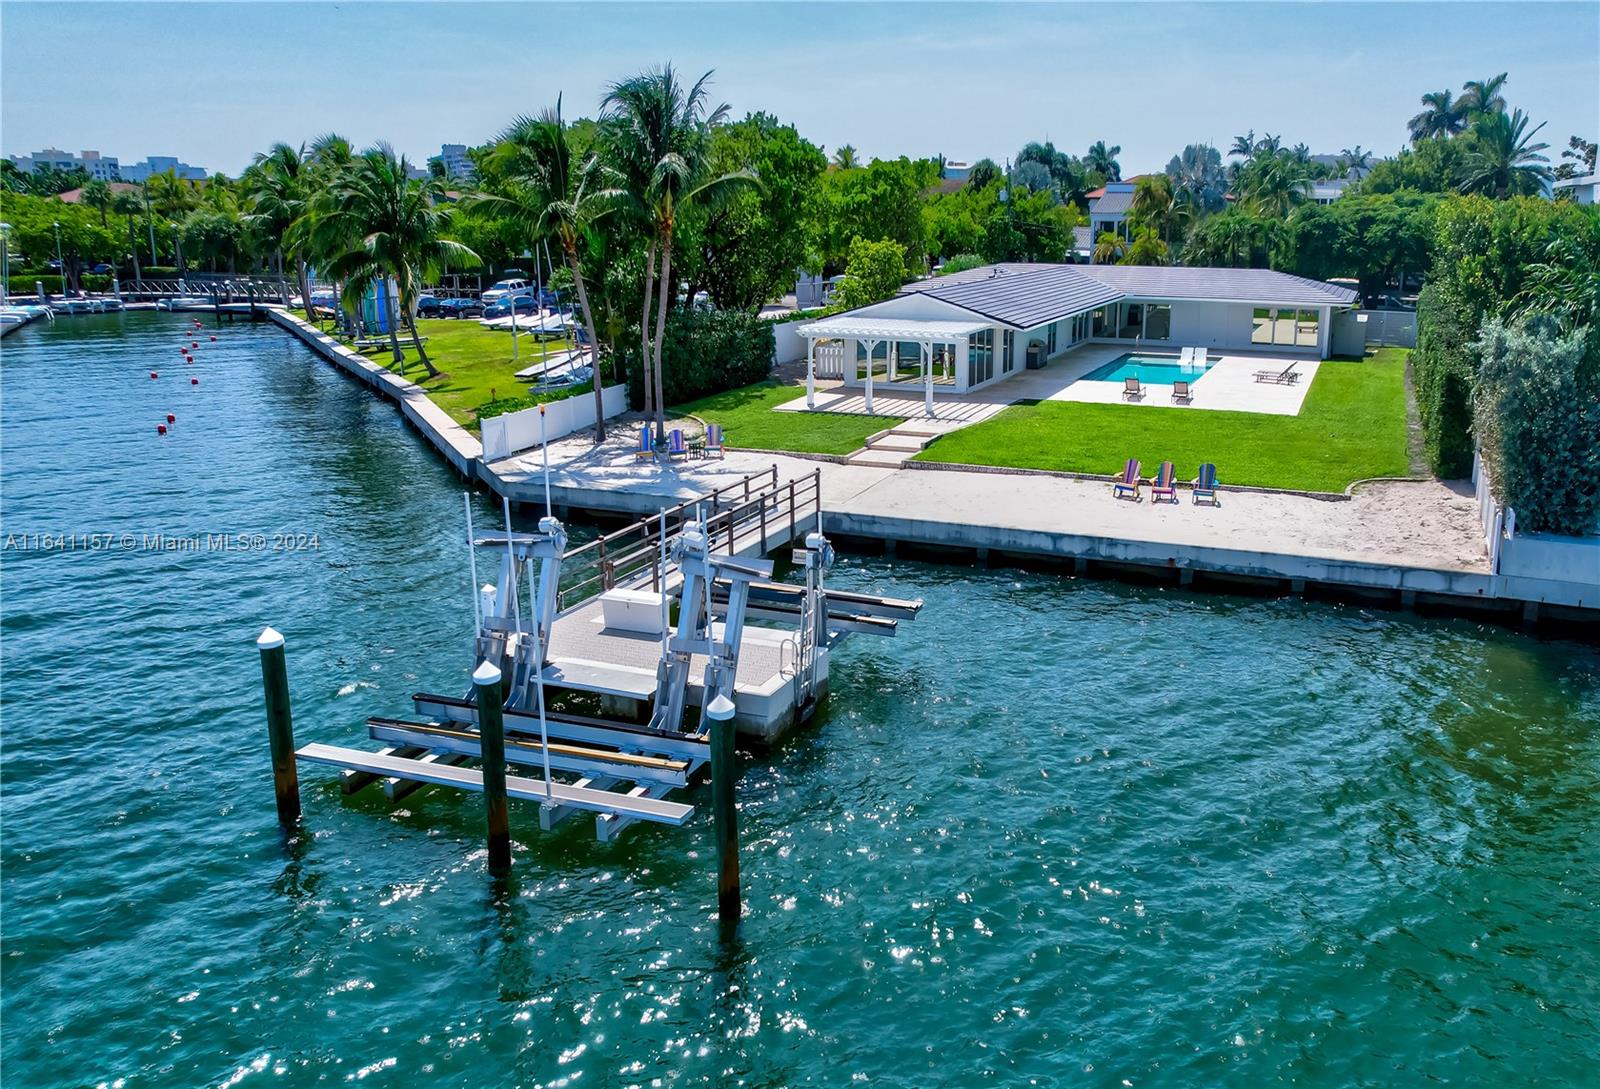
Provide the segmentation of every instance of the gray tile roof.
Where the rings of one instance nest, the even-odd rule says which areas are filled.
[[[1099,282],[1130,296],[1178,299],[1203,299],[1263,303],[1283,303],[1313,305],[1354,305],[1357,300],[1357,291],[1314,280],[1265,269],[1091,265],[1078,268]]]
[[[1130,209],[1134,194],[1130,192],[1115,191],[1106,193],[1090,202],[1089,211],[1091,215],[1109,215],[1121,213],[1125,213]]]
[[[1093,239],[1091,228],[1087,226],[1073,227],[1074,243],[1074,250],[1087,251],[1093,250]]]
[[[1084,265],[1024,265],[992,266],[970,271],[984,275],[957,279],[960,274],[923,281],[909,287],[907,294],[923,294],[1023,330],[1120,298],[1125,292],[1084,275]]]

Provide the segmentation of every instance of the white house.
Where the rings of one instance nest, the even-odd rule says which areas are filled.
[[[817,354],[827,353],[849,386],[863,386],[870,397],[874,368],[896,381],[903,372],[918,376],[930,401],[935,383],[961,394],[1007,379],[1026,367],[1029,348],[1036,345],[1035,361],[1042,364],[1085,342],[1126,344],[1131,351],[1177,351],[1183,347],[1260,351],[1322,359],[1330,356],[1332,314],[1357,306],[1358,294],[1352,289],[1264,269],[1043,264],[998,264],[906,285],[895,298],[804,324],[796,332],[807,341],[808,388],[814,388]]]
[[[1590,205],[1600,202],[1600,174],[1591,174],[1557,181],[1553,185],[1554,190],[1572,190],[1572,199],[1582,205]]]

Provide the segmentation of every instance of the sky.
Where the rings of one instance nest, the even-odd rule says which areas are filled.
[[[1389,155],[1402,146],[1420,94],[1508,71],[1507,99],[1543,122],[1553,161],[1571,134],[1600,138],[1600,0],[1586,3],[1027,3],[566,4],[466,3],[167,4],[0,0],[0,153],[22,155],[46,147],[96,149],[130,163],[160,153],[234,175],[274,141],[299,143],[333,130],[362,145],[384,138],[419,164],[445,143],[487,142],[516,114],[535,112],[563,93],[567,117],[595,114],[607,83],[666,61],[693,77],[714,68],[713,95],[740,116],[755,109],[773,113],[828,150],[849,143],[864,157],[929,156],[1002,161],[1029,140],[1046,138],[1079,155],[1095,139],[1120,146],[1124,174],[1159,169],[1188,142],[1227,143],[1251,128],[1329,154],[1357,145]]]

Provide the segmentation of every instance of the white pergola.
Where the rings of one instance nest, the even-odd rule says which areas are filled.
[[[934,417],[932,358],[934,344],[962,344],[973,334],[992,327],[992,323],[960,321],[840,315],[801,325],[796,332],[807,339],[807,408],[815,408],[815,345],[819,339],[845,339],[865,344],[867,359],[864,395],[866,413],[873,414],[872,354],[880,342],[915,342],[920,346],[926,414]],[[854,367],[853,358],[845,366]]]

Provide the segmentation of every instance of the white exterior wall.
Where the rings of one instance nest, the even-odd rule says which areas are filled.
[[[1129,297],[1125,301],[1171,305],[1171,336],[1166,342],[1144,342],[1167,346],[1176,351],[1186,347],[1198,346],[1223,350],[1311,350],[1281,345],[1273,346],[1255,345],[1252,341],[1254,311],[1258,304],[1183,300],[1170,301]],[[1299,309],[1316,309],[1319,314],[1317,355],[1328,359],[1330,345],[1329,327],[1332,308],[1304,306]],[[1120,338],[1090,338],[1105,343],[1134,343]]]

